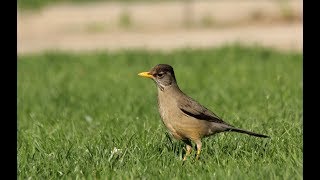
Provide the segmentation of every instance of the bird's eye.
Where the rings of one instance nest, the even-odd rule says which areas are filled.
[[[163,77],[164,73],[158,73],[157,76],[159,78]]]

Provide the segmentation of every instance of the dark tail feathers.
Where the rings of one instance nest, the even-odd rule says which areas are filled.
[[[242,133],[243,133],[254,136],[259,137],[266,138],[270,138],[270,137],[266,135],[260,134],[245,130],[236,128],[231,128],[227,130],[237,132]]]

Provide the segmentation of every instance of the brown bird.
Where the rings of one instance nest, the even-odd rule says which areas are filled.
[[[185,160],[192,150],[192,141],[196,144],[197,150],[196,159],[199,159],[202,144],[200,139],[221,132],[229,132],[231,131],[248,134],[253,136],[267,138],[268,136],[248,131],[243,129],[237,128],[225,122],[215,114],[182,92],[178,86],[173,69],[170,65],[164,64],[158,64],[148,72],[142,72],[138,74],[140,76],[150,78],[156,83],[158,91],[158,109],[162,120],[169,132],[175,139],[183,141],[186,145],[186,152],[183,160]]]

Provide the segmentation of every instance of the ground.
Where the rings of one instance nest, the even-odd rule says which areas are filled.
[[[17,31],[18,41],[17,54],[40,52],[38,51],[56,49],[80,51],[102,49],[116,50],[126,48],[140,48],[169,50],[184,47],[216,47],[227,43],[240,42],[246,44],[258,43],[265,46],[288,50],[302,51],[302,1],[290,1],[286,4],[280,4],[275,1],[265,1],[261,2],[249,1],[244,1],[240,3],[215,1],[196,1],[191,4],[180,2],[134,3],[127,4],[119,3],[95,3],[75,5],[71,4],[63,4],[47,7],[35,12],[18,11],[18,27]]]

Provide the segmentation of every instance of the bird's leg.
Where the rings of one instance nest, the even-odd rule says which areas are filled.
[[[201,140],[196,140],[198,141],[195,141],[197,149],[196,159],[198,160],[201,152],[201,149],[202,145]]]
[[[189,154],[190,156],[190,154],[192,150],[192,145],[190,140],[183,140],[183,141],[186,145],[186,152],[184,156],[183,160],[184,162]]]
[[[189,154],[190,156],[190,154],[192,150],[192,146],[191,146],[187,144],[186,145],[186,153],[183,159],[184,162]]]

